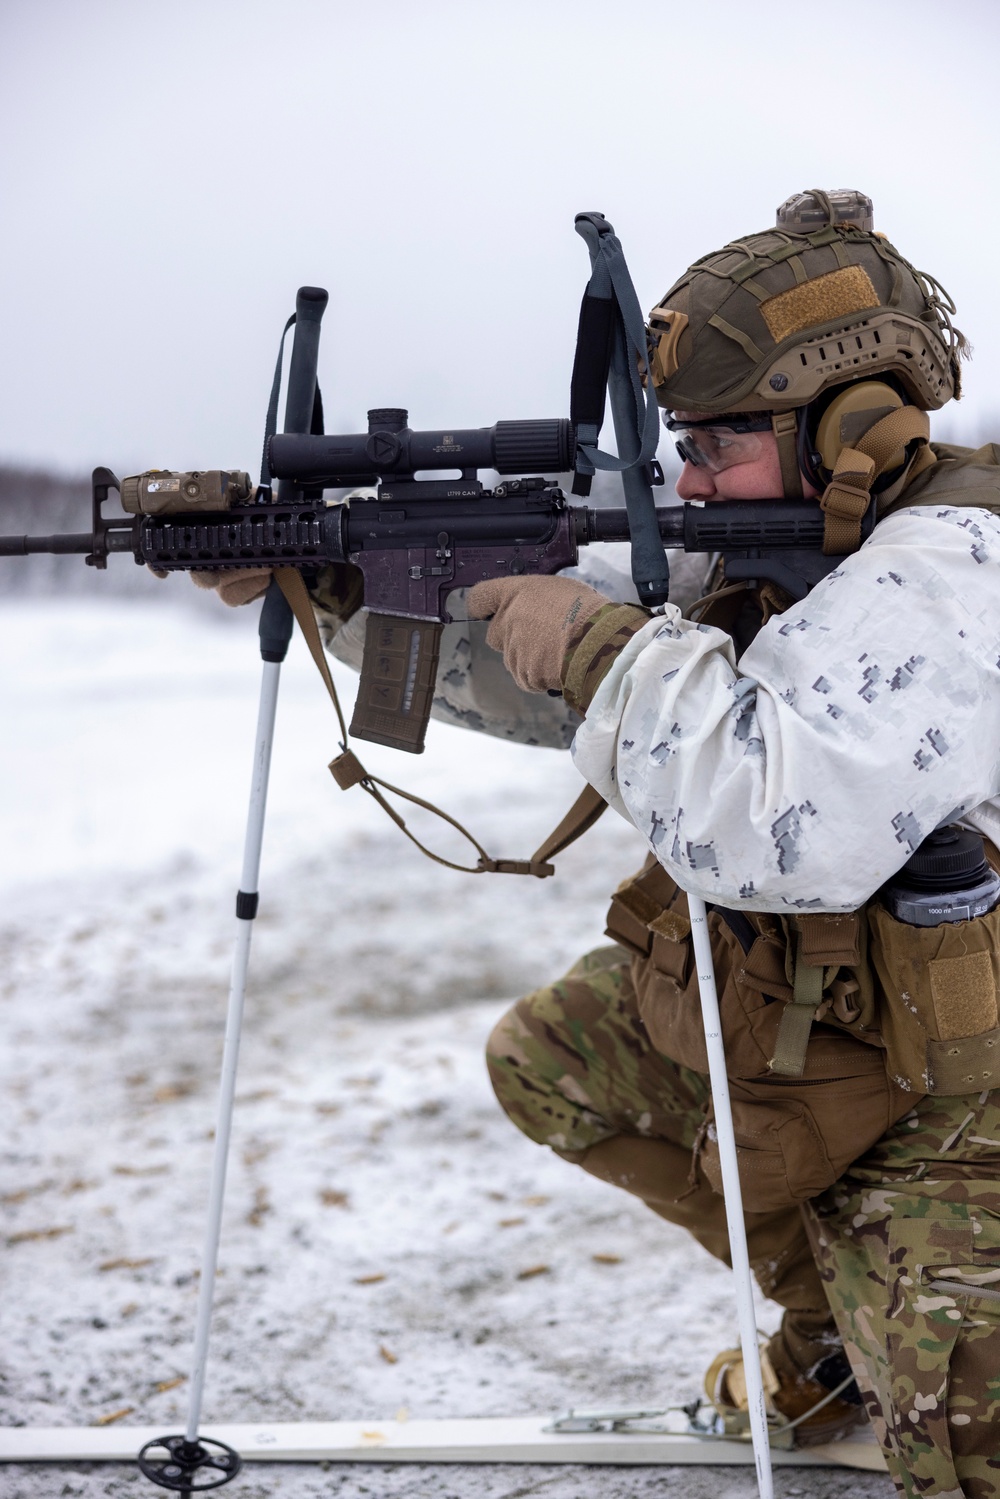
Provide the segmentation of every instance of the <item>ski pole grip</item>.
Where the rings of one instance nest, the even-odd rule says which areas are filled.
[[[353,736],[410,753],[422,753],[435,686],[442,625],[437,621],[412,619],[370,612],[367,622],[361,675],[350,732]]]
[[[258,628],[261,656],[264,661],[275,663],[284,662],[294,625],[294,615],[276,580],[273,576],[265,596],[260,615]]]
[[[284,427],[285,432],[305,434],[311,431],[317,381],[318,355],[321,321],[328,302],[328,292],[321,288],[307,286],[299,288],[296,298],[296,320],[287,391]]]

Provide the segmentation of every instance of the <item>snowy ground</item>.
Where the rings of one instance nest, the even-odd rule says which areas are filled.
[[[690,1400],[713,1353],[735,1341],[729,1273],[644,1209],[523,1140],[499,1113],[481,1063],[482,1040],[511,997],[556,975],[601,934],[608,890],[642,858],[633,834],[610,813],[546,882],[453,874],[422,859],[359,790],[340,794],[324,767],[336,749],[332,713],[298,641],[284,670],[205,1411],[214,1420],[525,1414],[582,1405]],[[258,685],[255,614],[169,607],[151,582],[150,601],[26,601],[1,605],[0,965],[6,1133],[1,1188],[6,1238],[0,1418],[8,1424],[89,1424],[108,1417],[182,1427],[240,849]],[[626,1499],[657,1495],[742,1499],[756,1492],[751,1470],[307,1467],[251,1467],[228,1492],[248,1498],[321,1496]],[[580,788],[567,755],[508,746],[435,725],[422,759],[364,747],[365,762],[468,820],[492,853],[526,856]],[[0,1489],[17,1499],[158,1493],[123,1466],[8,1467]],[[780,1470],[778,1495],[888,1497],[888,1480],[861,1474]]]

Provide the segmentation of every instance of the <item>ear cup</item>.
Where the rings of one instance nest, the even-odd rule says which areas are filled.
[[[852,447],[878,420],[905,405],[902,397],[887,383],[875,380],[857,381],[840,391],[825,409],[819,420],[816,432],[815,446],[825,470],[831,474],[844,447]],[[905,446],[901,446],[885,468],[889,471],[905,463]]]

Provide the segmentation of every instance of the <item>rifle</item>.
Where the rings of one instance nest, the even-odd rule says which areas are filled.
[[[842,559],[823,555],[824,516],[817,502],[774,500],[657,507],[651,491],[664,480],[654,457],[659,428],[654,389],[638,372],[648,357],[643,319],[619,243],[602,214],[580,214],[575,225],[590,249],[592,273],[583,299],[571,387],[571,419],[502,421],[489,428],[413,431],[404,408],[372,408],[366,433],[325,434],[317,371],[320,324],[329,297],[321,288],[302,287],[283,333],[268,406],[260,484],[242,470],[150,471],[121,481],[104,466],[93,471],[91,532],[80,534],[0,537],[0,557],[42,552],[83,553],[87,564],[105,569],[109,555],[125,552],[158,572],[272,567],[277,577],[262,618],[264,660],[281,660],[264,640],[290,632],[292,608],[333,701],[341,727],[341,754],[329,767],[343,790],[359,783],[414,838],[377,786],[418,801],[368,773],[348,748],[349,735],[413,753],[422,752],[433,699],[442,626],[451,619],[450,594],[486,578],[555,573],[577,562],[581,545],[630,541],[633,576],[640,602],[653,607],[666,601],[670,585],[664,548],[722,556],[728,581],[773,581],[799,600]],[[307,595],[326,566],[359,568],[368,618],[359,691],[348,732]],[[433,808],[469,839],[479,855],[476,871],[551,875],[549,858],[588,827],[605,804],[590,790],[531,860],[495,860],[453,819]],[[625,509],[571,504],[553,478],[573,468],[573,494],[587,497],[595,469],[622,475]],[[283,434],[276,433],[284,338],[295,324]],[[620,456],[604,453],[597,445],[609,393]],[[118,490],[127,518],[109,519],[103,511],[112,490]],[[373,485],[375,497],[326,498],[326,492]],[[487,489],[478,476],[488,468],[501,480]]]
[[[93,470],[91,531],[73,534],[0,537],[0,557],[37,553],[84,554],[87,565],[105,569],[110,555],[126,554],[160,572],[271,566],[299,570],[308,589],[326,565],[352,563],[364,576],[364,607],[369,611],[363,665],[351,735],[414,753],[422,751],[433,695],[441,627],[450,620],[448,594],[486,578],[555,573],[577,563],[581,546],[631,539],[627,509],[572,504],[549,475],[568,472],[576,455],[574,428],[568,420],[502,421],[489,428],[412,431],[402,408],[371,409],[368,433],[327,435],[278,434],[267,440],[267,469],[278,482],[254,485],[244,470],[151,471],[119,481],[108,467]],[[842,559],[822,554],[823,515],[816,501],[770,500],[656,507],[656,524],[663,547],[723,556],[729,581],[771,579],[798,600]],[[325,490],[375,484],[375,497],[325,501]],[[102,509],[115,489],[131,519],[108,519]],[[498,472],[502,481],[487,489],[477,476],[484,467]],[[460,478],[439,478],[442,470],[457,470]]]

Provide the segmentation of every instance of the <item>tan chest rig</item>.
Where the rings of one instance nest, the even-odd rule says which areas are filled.
[[[923,929],[897,922],[875,898],[857,912],[790,916],[708,908],[746,1210],[772,1212],[825,1190],[925,1094],[972,1094],[1000,1085],[1000,910],[970,922]],[[632,976],[643,1021],[653,1046],[674,1061],[699,1073],[708,1072],[686,896],[667,871],[650,857],[642,871],[614,893],[606,932],[633,954]],[[742,592],[717,599],[701,617],[733,634],[742,650],[750,610],[762,620],[786,604],[766,588],[764,598]],[[707,1178],[720,1187],[717,1154],[710,1125],[699,1155]],[[988,846],[989,859],[1000,869],[1000,854]]]

